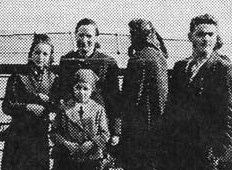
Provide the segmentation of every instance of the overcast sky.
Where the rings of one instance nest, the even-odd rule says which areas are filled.
[[[139,17],[151,20],[160,34],[165,38],[171,38],[186,39],[191,18],[197,15],[206,13],[213,14],[219,21],[221,33],[224,40],[230,43],[232,36],[232,0],[151,0],[82,0],[21,0],[0,0],[0,27],[1,33],[22,33],[45,32],[60,32],[73,31],[78,20],[84,17],[89,17],[97,21],[101,32],[114,33],[128,33],[128,23],[132,18]]]

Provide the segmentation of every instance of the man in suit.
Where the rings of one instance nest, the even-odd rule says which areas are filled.
[[[207,14],[195,17],[191,20],[190,27],[190,31],[188,35],[189,39],[192,44],[193,51],[192,56],[175,64],[173,71],[172,78],[170,82],[170,92],[166,112],[165,127],[166,127],[164,136],[165,140],[163,141],[166,146],[166,162],[163,166],[167,169],[177,170],[220,170],[226,168],[225,157],[226,153],[231,145],[231,135],[232,97],[231,91],[232,86],[231,79],[232,76],[230,60],[225,56],[220,55],[217,51],[223,45],[218,34],[218,24],[214,17]]]

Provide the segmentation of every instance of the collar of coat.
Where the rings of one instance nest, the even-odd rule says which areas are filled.
[[[210,67],[219,63],[221,63],[223,65],[227,66],[231,64],[230,62],[231,62],[229,58],[228,57],[224,55],[221,55],[216,51],[211,54],[211,55],[203,65],[207,67],[207,68],[211,68]],[[184,61],[187,63],[191,60],[193,59],[192,56],[190,57],[185,59]]]
[[[116,64],[116,60],[114,58],[107,55],[98,51],[99,50],[95,50],[92,55],[88,56],[90,57],[84,58],[80,57],[80,56],[77,51],[72,51],[74,50],[70,51],[67,55],[61,57],[61,61],[66,61],[64,60],[73,61],[78,60],[84,62],[84,61],[97,60],[101,61],[105,60],[107,62],[111,62],[115,64]]]

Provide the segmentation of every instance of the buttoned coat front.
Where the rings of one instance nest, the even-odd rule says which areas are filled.
[[[232,75],[230,62],[225,57],[215,53],[204,63],[195,76],[191,80],[187,67],[189,60],[187,59],[176,63],[174,67],[170,84],[170,91],[167,108],[165,114],[166,115],[164,132],[166,130],[164,143],[166,147],[167,154],[165,158],[166,162],[164,166],[168,166],[167,169],[200,170],[198,169],[211,170],[214,168],[220,168],[222,160],[218,165],[218,160],[225,156],[227,150],[231,144],[231,133],[232,99],[232,95],[231,90],[232,86],[231,81]]]

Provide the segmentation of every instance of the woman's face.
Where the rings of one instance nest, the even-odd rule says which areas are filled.
[[[31,58],[34,63],[38,66],[42,68],[45,66],[49,66],[50,62],[51,52],[52,49],[50,45],[45,43],[39,43],[34,49],[33,54],[32,52],[32,56]]]
[[[85,103],[89,101],[87,100],[89,100],[92,93],[93,89],[92,85],[89,83],[79,83],[75,85],[74,88],[73,87],[75,97],[79,103]]]
[[[79,27],[77,33],[76,32],[76,37],[77,47],[79,51],[88,56],[90,56],[94,51],[95,45],[97,41],[96,30],[95,26],[93,25],[83,25]]]

